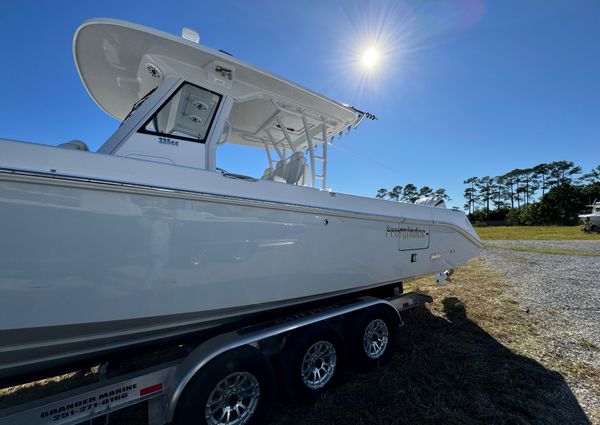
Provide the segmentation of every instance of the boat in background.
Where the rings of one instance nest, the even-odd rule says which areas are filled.
[[[592,208],[591,213],[587,214],[582,214],[578,216],[584,224],[585,226],[584,230],[589,231],[600,231],[600,201],[596,201],[590,205],[586,205],[587,208]]]
[[[447,209],[438,200],[415,205],[336,193],[327,188],[327,147],[334,139],[374,115],[325,97],[245,63],[225,53],[201,46],[193,32],[185,30],[184,39],[126,22],[102,19],[85,22],[76,32],[73,47],[77,68],[86,89],[100,108],[123,123],[97,152],[89,152],[85,143],[73,140],[57,147],[0,139],[0,314],[0,379],[93,358],[144,344],[200,331],[262,312],[391,285],[406,279],[456,268],[479,254],[482,244],[464,213]],[[264,154],[266,168],[261,178],[219,169],[220,151],[233,148],[245,152],[252,148]]]

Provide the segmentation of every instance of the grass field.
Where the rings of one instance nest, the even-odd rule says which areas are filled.
[[[475,228],[481,239],[488,240],[600,240],[600,233],[586,233],[581,230],[584,226],[500,226],[496,227],[477,227]]]
[[[535,321],[509,294],[510,284],[500,275],[483,267],[477,260],[456,272],[448,286],[436,286],[429,277],[409,282],[404,289],[408,291],[416,290],[433,295],[434,301],[430,306],[404,315],[406,325],[402,330],[396,353],[390,363],[370,373],[347,372],[337,388],[313,405],[302,405],[287,401],[277,401],[268,422],[272,425],[302,424],[307,425],[372,425],[445,424],[476,425],[483,424],[600,424],[600,370],[586,363],[571,361],[549,342],[544,325]],[[141,406],[111,416],[110,424],[144,424],[146,410]],[[0,391],[0,399],[19,396]],[[595,345],[581,343],[588,350],[599,350]],[[574,396],[573,388],[585,396],[579,400]],[[52,381],[52,386],[61,385]]]

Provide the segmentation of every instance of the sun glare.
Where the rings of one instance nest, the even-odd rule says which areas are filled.
[[[363,53],[362,58],[362,62],[363,66],[369,69],[373,68],[378,63],[379,59],[379,54],[377,50],[373,47],[368,47]]]

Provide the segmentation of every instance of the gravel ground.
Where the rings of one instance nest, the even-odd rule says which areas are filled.
[[[483,261],[492,269],[502,273],[515,284],[513,291],[516,298],[528,313],[544,324],[544,337],[547,341],[547,353],[539,354],[553,356],[557,354],[578,363],[583,362],[600,369],[600,256],[589,256],[554,254],[546,254],[498,249],[485,249],[482,254]],[[533,248],[555,248],[582,251],[600,251],[600,241],[518,241],[502,240],[500,241],[485,241],[491,244],[510,246],[529,246]],[[592,391],[575,378],[568,379],[570,388],[588,412],[595,411],[600,407],[600,401]]]
[[[492,269],[502,273],[515,284],[515,294],[526,310],[547,325],[552,345],[562,354],[573,360],[586,362],[596,367],[600,367],[600,257],[590,256],[546,254],[496,249],[485,249],[482,255],[484,261]],[[559,248],[583,251],[600,251],[600,241],[503,241],[485,241],[494,244],[507,246],[530,246],[536,248]]]
[[[535,248],[550,248],[567,249],[581,251],[600,252],[600,240],[558,240],[554,241],[548,240],[487,240],[484,242],[492,244],[507,246],[527,246]]]

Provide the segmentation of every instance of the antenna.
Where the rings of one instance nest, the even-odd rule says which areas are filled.
[[[182,28],[181,37],[189,41],[199,44],[200,38],[199,33],[187,27],[183,27],[185,28]]]

